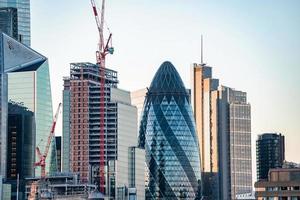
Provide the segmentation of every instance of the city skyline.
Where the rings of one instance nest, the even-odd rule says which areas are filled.
[[[300,40],[297,36],[300,32],[299,24],[300,20],[300,15],[297,11],[297,7],[300,3],[296,1],[289,1],[289,3],[260,2],[256,1],[251,4],[238,2],[218,5],[214,2],[192,1],[188,4],[180,3],[180,1],[151,2],[131,0],[125,3],[114,0],[107,2],[107,23],[114,35],[115,54],[107,60],[109,68],[119,71],[120,87],[132,90],[143,88],[150,84],[151,78],[157,69],[151,66],[157,66],[164,60],[171,60],[177,67],[187,88],[190,88],[189,70],[191,63],[200,62],[200,35],[204,33],[204,61],[214,68],[215,76],[219,78],[222,85],[227,85],[247,92],[252,108],[252,117],[253,141],[257,140],[257,135],[262,132],[274,131],[283,133],[286,137],[286,159],[300,163],[300,158],[294,152],[300,137],[297,133],[299,131],[300,93],[297,88],[300,82],[298,65],[300,60],[298,55]],[[56,0],[51,3],[32,1],[32,40],[33,47],[49,57],[51,65],[51,77],[54,108],[61,100],[62,76],[68,76],[69,63],[79,61],[86,61],[95,62],[95,53],[98,36],[89,1],[73,4],[69,1],[59,2],[60,6],[55,5]],[[139,74],[132,80],[131,73]],[[54,9],[57,15],[49,15]],[[50,27],[56,27],[53,31]]]

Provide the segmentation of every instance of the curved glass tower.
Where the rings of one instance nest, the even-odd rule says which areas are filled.
[[[200,183],[200,165],[198,141],[196,134],[196,129],[191,106],[189,102],[189,96],[179,75],[174,66],[169,62],[164,62],[160,67],[153,79],[145,99],[143,115],[140,127],[139,146],[146,149],[146,162],[148,169],[149,180],[147,180],[148,187],[146,193],[148,199],[192,199],[199,198],[200,191],[199,187]]]

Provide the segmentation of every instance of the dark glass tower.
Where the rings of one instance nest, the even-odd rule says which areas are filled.
[[[15,39],[18,40],[18,20],[17,9],[15,8],[4,7],[0,7],[0,31],[5,33],[6,34],[11,36]]]
[[[174,66],[169,62],[164,62],[160,67],[152,81],[151,85],[147,93],[144,105],[144,109],[140,127],[139,143],[140,147],[145,148],[146,154],[146,163],[148,167],[149,177],[146,194],[146,199],[195,199],[198,195],[200,179],[200,164],[198,140],[196,136],[196,131],[194,119],[190,103],[189,102],[189,96],[179,75]]]
[[[285,159],[285,151],[284,136],[280,134],[272,133],[264,133],[266,134],[259,135],[258,139],[256,143],[257,163],[257,179],[260,180],[264,179],[268,179],[268,173],[270,169],[275,168],[281,168]]]

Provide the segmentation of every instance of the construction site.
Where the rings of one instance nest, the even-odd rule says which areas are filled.
[[[117,128],[113,119],[116,115],[112,112],[115,104],[110,104],[108,95],[110,87],[116,87],[118,82],[116,71],[105,69],[105,58],[107,54],[113,54],[114,49],[111,47],[112,35],[110,32],[108,39],[105,41],[103,32],[104,22],[105,0],[102,0],[101,10],[99,12],[94,0],[91,0],[92,9],[96,22],[99,38],[98,50],[96,52],[96,65],[89,63],[71,63],[70,78],[64,79],[64,86],[72,92],[70,107],[74,113],[70,117],[70,133],[69,137],[70,143],[70,166],[69,173],[57,173],[47,174],[46,171],[47,158],[51,144],[54,138],[55,128],[62,104],[60,103],[55,114],[44,152],[40,151],[39,147],[36,147],[36,155],[39,161],[34,164],[34,168],[41,167],[40,177],[26,178],[25,199],[33,200],[40,199],[52,199],[63,200],[72,199],[76,200],[91,199],[99,200],[104,199],[104,195],[108,190],[108,183],[107,179],[108,169],[108,160],[116,160],[116,136]],[[107,110],[110,110],[110,115],[113,115],[112,121],[108,119]],[[101,14],[99,17],[98,12]]]

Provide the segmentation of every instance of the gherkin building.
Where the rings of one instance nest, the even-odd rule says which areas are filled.
[[[164,62],[157,71],[148,90],[144,104],[143,113],[140,126],[139,135],[139,147],[145,148],[147,169],[146,194],[146,199],[162,199],[166,200],[181,199],[200,199],[201,190],[200,187],[201,182],[200,165],[198,142],[196,135],[195,123],[189,99],[189,95],[175,67],[169,62]]]

